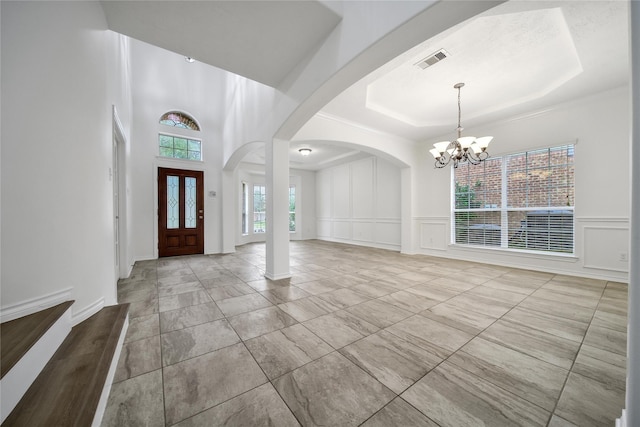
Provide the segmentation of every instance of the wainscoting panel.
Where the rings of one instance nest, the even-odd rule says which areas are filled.
[[[447,248],[447,230],[448,222],[420,222],[420,247],[423,249],[432,249],[445,251]]]
[[[352,189],[351,193],[352,201],[352,218],[357,219],[371,218],[375,216],[374,209],[374,193],[375,189],[374,170],[374,158],[368,158],[351,163],[351,183]],[[357,237],[354,229],[354,238]]]
[[[629,228],[617,226],[584,226],[584,267],[622,272],[629,272]]]
[[[352,224],[353,236],[353,240],[365,242],[370,242],[374,241],[374,224],[371,222],[366,222],[354,221]]]
[[[387,245],[401,246],[401,224],[399,220],[392,222],[377,222],[375,225],[375,242]]]
[[[319,219],[316,223],[317,230],[316,230],[318,238],[327,238],[331,237],[331,230],[332,224],[331,220],[327,219]]]
[[[377,169],[376,182],[377,186],[376,199],[376,213],[378,218],[401,218],[401,181],[400,170],[396,167],[386,162],[379,161],[376,163]]]
[[[333,224],[333,228],[331,236],[337,239],[351,239],[351,223],[348,221],[338,221],[334,220],[332,224]]]
[[[319,218],[330,218],[332,214],[332,175],[331,170],[327,171],[319,171],[316,175],[316,195],[317,199],[316,208],[316,213]]]
[[[332,218],[349,218],[351,213],[350,204],[351,206],[351,200],[350,169],[348,164],[335,167],[332,171]]]
[[[316,194],[317,238],[326,240],[400,251],[401,241],[401,188],[400,169],[379,158],[370,157],[319,171],[316,176]]]

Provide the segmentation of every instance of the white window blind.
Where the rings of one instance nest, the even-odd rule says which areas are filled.
[[[565,145],[559,147],[537,150],[489,159],[479,165],[463,164],[454,169],[454,202],[452,226],[452,241],[457,244],[500,247],[512,249],[567,253],[574,253],[574,145]]]

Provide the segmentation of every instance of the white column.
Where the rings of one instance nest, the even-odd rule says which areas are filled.
[[[272,280],[278,280],[291,277],[289,266],[289,224],[288,220],[289,208],[288,200],[289,182],[289,141],[275,139],[265,145],[266,157],[266,266],[265,277]]]
[[[630,219],[631,231],[630,254],[630,272],[628,294],[628,325],[627,348],[626,422],[626,426],[640,426],[640,78],[637,78],[640,74],[640,2],[630,0],[630,33],[632,110],[631,119],[632,124],[631,133],[631,210]]]
[[[237,213],[237,201],[238,194],[236,194],[239,190],[236,186],[234,178],[234,171],[222,170],[222,253],[235,253],[236,236],[240,230],[239,217]]]

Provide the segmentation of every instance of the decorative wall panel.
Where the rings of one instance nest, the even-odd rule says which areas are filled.
[[[602,269],[623,272],[628,272],[629,268],[628,259],[629,255],[629,228],[609,226],[584,226],[584,267],[589,268]]]

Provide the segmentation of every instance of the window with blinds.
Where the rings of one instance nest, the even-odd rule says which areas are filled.
[[[498,247],[521,250],[567,253],[574,253],[574,145],[565,145],[558,147],[537,150],[488,159],[477,166],[465,163],[453,169],[454,187],[452,229],[452,241],[457,244]]]

